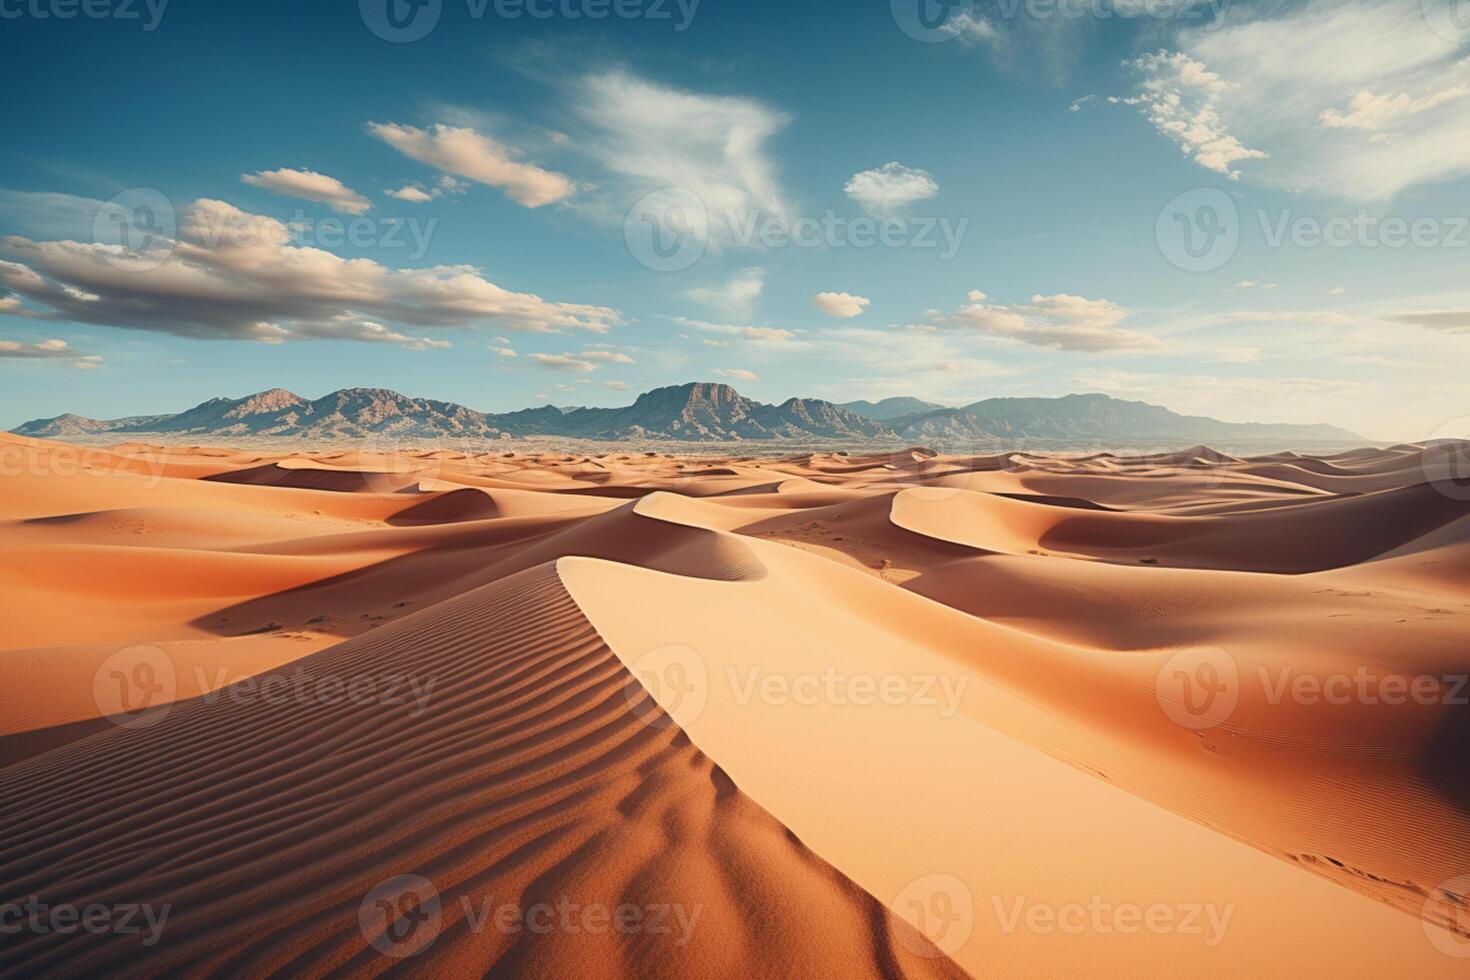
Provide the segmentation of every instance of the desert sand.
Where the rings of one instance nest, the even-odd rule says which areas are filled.
[[[2,937],[0,975],[873,976],[1464,976],[1470,965],[1470,488],[1436,446],[1240,458],[1201,447],[1160,454],[938,456],[929,452],[681,459],[648,453],[286,452],[129,444],[99,449],[0,435],[0,537],[6,683],[0,690],[0,929],[32,905],[168,910],[157,930],[21,928]]]

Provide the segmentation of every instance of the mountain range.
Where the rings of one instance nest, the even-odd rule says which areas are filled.
[[[664,440],[707,442],[763,440],[891,443],[1004,447],[1021,443],[1106,446],[1210,443],[1301,448],[1363,444],[1367,439],[1331,425],[1235,423],[1175,413],[1162,407],[1091,393],[1052,398],[991,398],[960,407],[947,407],[909,397],[838,404],[819,399],[791,398],[778,405],[755,402],[724,383],[689,383],[646,391],[628,407],[602,408],[544,406],[499,414],[485,413],[451,402],[409,397],[381,387],[341,389],[311,401],[280,387],[241,398],[214,398],[179,413],[100,420],[70,414],[27,422],[11,431],[24,436],[61,439],[145,433],[221,439],[260,437],[321,441],[373,439],[478,440],[539,436],[611,441]]]

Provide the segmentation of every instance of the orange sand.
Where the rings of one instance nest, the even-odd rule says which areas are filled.
[[[1,436],[0,527],[7,678],[0,692],[0,926],[8,903],[170,905],[160,937],[26,930],[5,936],[0,975],[156,974],[688,976],[1463,975],[1469,961],[1470,791],[1464,736],[1469,730],[1470,488],[1445,477],[1419,447],[1239,459],[1200,448],[1151,457],[935,457],[929,453],[687,461],[652,455],[289,454],[132,445],[94,450]],[[586,915],[532,930],[516,914],[574,907]],[[607,926],[620,907],[637,910],[642,925]],[[433,887],[409,902],[400,875]]]

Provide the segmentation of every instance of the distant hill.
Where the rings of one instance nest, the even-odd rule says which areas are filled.
[[[1095,394],[1070,395],[1059,398],[995,398],[952,409],[908,397],[840,405],[817,399],[792,398],[778,405],[757,402],[720,383],[689,383],[646,391],[626,408],[542,407],[501,414],[485,413],[451,402],[414,398],[383,388],[344,388],[311,401],[279,387],[242,398],[214,398],[177,414],[98,420],[70,414],[27,422],[11,431],[24,436],[61,439],[134,434],[176,435],[199,439],[266,437],[319,441],[372,439],[471,440],[542,436],[611,441],[654,440],[709,442],[764,440],[845,443],[923,444],[951,450],[997,450],[1011,446],[1184,446],[1204,444],[1309,448],[1356,445],[1367,441],[1352,432],[1329,425],[1230,423],[1204,417],[1180,415],[1162,407]],[[890,411],[918,406],[913,412],[884,418]]]
[[[911,397],[890,397],[877,402],[862,400],[839,404],[839,407],[874,420],[885,421],[945,409],[946,406]]]
[[[914,442],[995,440],[1004,441],[1044,441],[1109,444],[1109,440],[1176,445],[1215,443],[1232,444],[1278,443],[1285,446],[1362,444],[1368,440],[1347,430],[1324,424],[1231,423],[1200,416],[1181,415],[1162,407],[1093,393],[1069,395],[1057,398],[992,398],[958,408],[923,412],[887,421],[902,438]]]

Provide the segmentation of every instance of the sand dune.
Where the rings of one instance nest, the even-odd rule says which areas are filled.
[[[1240,458],[1201,447],[1141,455],[946,457],[927,452],[687,460],[645,454],[267,453],[130,444],[98,450],[3,436],[0,597],[11,683],[0,690],[0,903],[170,907],[158,938],[32,930],[6,937],[0,975],[368,974],[627,976],[1095,975],[1464,975],[1470,930],[1470,785],[1463,766],[1470,670],[1470,493],[1436,447]],[[669,928],[585,928],[626,907]],[[1120,911],[1169,919],[1164,929],[1128,928]],[[523,916],[544,907],[556,924],[533,931]]]
[[[83,947],[56,933],[26,936],[8,946],[0,973],[18,976],[112,972],[374,974],[411,952],[416,971],[580,976],[959,975],[953,965],[852,882],[818,858],[747,797],[653,706],[568,597],[551,566],[541,566],[466,594],[296,664],[318,701],[287,704],[228,695],[176,705],[156,725],[107,732],[0,771],[6,894],[43,894],[51,904],[138,903],[172,907],[164,924],[169,940],[147,947],[121,936]],[[320,693],[332,677],[374,677],[386,688],[402,675],[393,695],[355,705]],[[417,898],[437,906],[432,920],[418,921],[395,877],[419,875]],[[579,929],[535,932],[538,912],[563,903]],[[607,914],[622,907],[639,910],[641,929],[623,932],[608,926]]]

